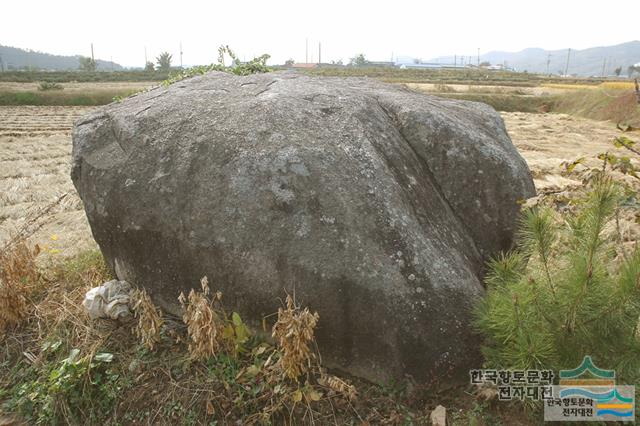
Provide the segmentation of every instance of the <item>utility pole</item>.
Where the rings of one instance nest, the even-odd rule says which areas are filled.
[[[546,68],[546,72],[547,76],[550,76],[549,71],[551,58],[551,54],[549,52],[547,59]]]
[[[457,65],[457,54],[454,54],[454,69]]]
[[[96,61],[94,59],[94,50],[93,43],[91,43],[91,56],[92,62]]]
[[[571,48],[569,48],[568,51],[566,65],[565,69],[564,76],[568,76],[568,72],[570,59]]]
[[[480,66],[480,48],[478,48],[477,51],[478,52],[477,55],[477,65],[479,69]]]
[[[147,55],[147,50],[145,45],[144,50],[144,56],[145,60],[144,65],[144,67],[145,69],[148,62]]]
[[[305,43],[305,63],[309,63],[308,58],[308,38],[306,38]]]
[[[321,44],[319,41],[318,46],[318,63],[320,66],[321,62]]]
[[[182,70],[183,66],[183,54],[182,45],[181,41],[179,45],[180,49],[180,67]]]
[[[4,72],[4,64],[1,54],[0,57],[0,72]]]
[[[605,73],[606,63],[607,61],[606,56],[603,60],[602,73],[601,77],[605,78]]]
[[[114,69],[114,65],[112,56],[110,58],[111,66],[111,70],[113,73]]]

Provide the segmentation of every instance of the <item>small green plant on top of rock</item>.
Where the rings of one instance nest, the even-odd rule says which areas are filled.
[[[594,176],[588,183],[589,187],[584,197],[577,201],[575,210],[567,213],[562,219],[550,208],[538,207],[525,211],[521,220],[518,249],[491,261],[486,281],[488,293],[478,309],[476,324],[485,336],[483,350],[488,366],[509,369],[570,369],[578,366],[584,356],[591,355],[596,364],[616,371],[619,383],[636,384],[640,376],[640,341],[638,331],[640,312],[640,250],[636,249],[631,253],[615,253],[625,250],[617,241],[614,226],[609,226],[622,199],[620,186],[604,172]]]
[[[237,75],[246,75],[269,72],[272,70],[266,64],[271,55],[264,54],[247,62],[242,63],[228,45],[221,45],[218,50],[218,63],[202,66],[197,66],[185,69],[170,75],[169,78],[162,83],[165,87],[181,80],[214,71],[226,72]],[[231,65],[227,66],[225,63],[225,54],[231,58]]]

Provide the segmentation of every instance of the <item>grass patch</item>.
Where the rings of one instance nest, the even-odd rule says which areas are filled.
[[[498,111],[507,112],[527,112],[532,113],[547,112],[553,109],[557,98],[553,96],[531,96],[512,94],[473,93],[438,93],[433,95],[443,97],[454,99],[466,100],[485,103],[491,106]]]
[[[632,89],[608,89],[601,87],[594,89],[582,90],[564,94],[558,97],[555,106],[555,111],[584,117],[599,120],[609,120],[618,123],[622,122],[636,127],[640,126],[640,106]]]
[[[441,403],[455,414],[456,424],[465,424],[467,418],[481,421],[515,416],[506,406],[479,409],[468,387],[445,389],[402,384],[381,386],[328,371],[319,364],[319,357],[314,357],[313,329],[322,319],[289,301],[272,320],[274,341],[259,336],[246,328],[237,314],[227,315],[222,309],[219,294],[204,290],[184,300],[192,308],[185,311],[189,326],[182,319],[161,314],[147,296],[136,308],[137,316],[123,322],[90,319],[81,304],[85,291],[112,278],[99,251],[88,251],[64,262],[39,271],[40,284],[29,299],[31,315],[24,318],[20,326],[9,330],[0,345],[0,416],[9,415],[33,424],[128,424],[132,423],[169,424],[428,424],[430,411]],[[194,342],[202,343],[211,339],[220,339],[214,352],[194,354]],[[217,321],[214,334],[209,326]],[[504,419],[503,424],[515,424]]]
[[[302,72],[309,75],[322,76],[351,77],[367,77],[376,78],[386,82],[397,83],[431,83],[454,84],[471,84],[496,85],[510,86],[514,85],[523,86],[536,86],[537,77],[529,74],[506,72],[488,72],[484,70],[467,69],[459,70],[415,69],[403,69],[391,67],[322,67],[311,69],[306,69]]]
[[[471,84],[505,86],[535,87],[547,84],[576,85],[598,85],[605,80],[597,78],[571,78],[549,77],[545,75],[522,72],[498,71],[491,71],[480,69],[467,68],[463,69],[418,69],[414,68],[402,69],[395,67],[323,67],[301,70],[304,74],[311,75],[347,77],[366,77],[377,78],[387,82],[400,83],[432,83],[455,84]]]
[[[136,90],[129,89],[125,90],[99,90],[87,91],[81,94],[70,92],[68,93],[62,90],[44,91],[32,92],[28,91],[22,92],[8,91],[0,92],[0,106],[19,106],[23,105],[40,106],[94,106],[105,105],[113,102],[114,98],[125,98],[140,90]]]
[[[44,71],[6,71],[0,74],[0,82],[20,82],[24,83],[44,81],[60,83],[81,82],[127,82],[162,81],[168,78],[170,72],[156,71],[129,71],[97,72],[75,71],[56,71],[52,72]]]
[[[564,85],[577,88],[561,94],[540,96],[527,95],[519,92],[508,93],[484,92],[480,89],[466,92],[453,92],[449,90],[442,90],[432,95],[437,96],[485,103],[502,112],[526,112],[530,113],[549,112],[563,113],[598,120],[606,120],[618,123],[625,123],[636,127],[640,127],[640,106],[633,91],[623,87],[633,87],[619,82],[612,82],[599,85],[588,86],[582,85]],[[438,83],[438,87],[449,87]]]

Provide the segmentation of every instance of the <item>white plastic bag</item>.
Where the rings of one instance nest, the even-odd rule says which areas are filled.
[[[108,318],[116,320],[132,315],[129,307],[131,287],[128,282],[124,281],[112,280],[100,286],[92,288],[86,293],[83,305],[87,310],[91,319],[102,318]]]

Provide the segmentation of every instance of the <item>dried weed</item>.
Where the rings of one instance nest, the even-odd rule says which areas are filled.
[[[215,356],[219,352],[228,349],[227,344],[223,337],[225,324],[223,319],[215,307],[215,303],[219,301],[223,297],[220,292],[215,293],[211,299],[210,294],[207,277],[203,277],[201,281],[202,292],[197,292],[192,289],[186,298],[183,293],[179,296],[179,300],[184,310],[183,320],[187,326],[187,329],[190,340],[188,347],[189,353],[193,359],[205,359]]]
[[[307,307],[303,310],[296,306],[292,297],[288,295],[286,301],[286,308],[279,308],[277,321],[274,326],[272,331],[272,335],[276,340],[278,347],[282,352],[282,357],[278,360],[278,364],[285,376],[293,380],[297,380],[300,376],[308,371],[311,367],[311,363],[315,356],[310,347],[314,340],[314,330],[319,318],[318,312],[312,314]]]
[[[161,310],[154,305],[146,290],[134,290],[132,298],[135,302],[133,306],[133,310],[134,314],[138,320],[133,332],[149,350],[153,350],[156,344],[161,341],[161,337],[160,333],[164,322]]]
[[[33,292],[39,280],[39,274],[36,265],[36,258],[41,250],[37,245],[31,250],[23,240],[11,246],[9,250],[0,253],[0,332],[16,325],[25,319],[30,309],[29,299]]]
[[[337,394],[351,401],[355,400],[357,396],[357,390],[355,386],[340,378],[336,376],[322,373],[318,380],[318,384],[319,384],[328,388]]]

